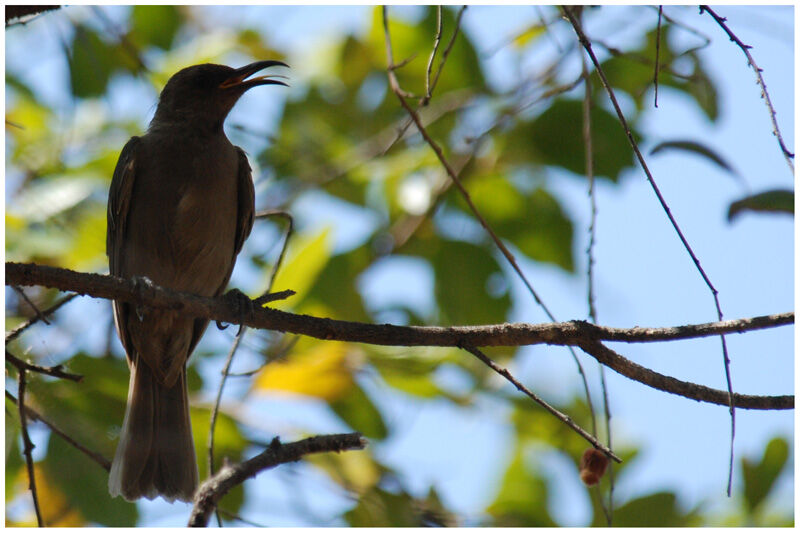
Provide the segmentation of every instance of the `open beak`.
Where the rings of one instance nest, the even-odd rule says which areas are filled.
[[[250,76],[268,67],[278,66],[289,67],[286,63],[276,60],[266,60],[255,62],[235,70],[232,75],[220,84],[220,89],[239,88],[246,90],[259,85],[267,85],[271,84],[287,86],[287,84],[275,78],[286,78],[285,76],[277,75],[265,75],[247,79]]]

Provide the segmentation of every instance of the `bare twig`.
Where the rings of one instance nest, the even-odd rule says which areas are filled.
[[[257,328],[305,335],[320,339],[397,346],[514,346],[542,344],[581,346],[586,343],[607,340],[627,342],[648,342],[706,337],[726,333],[750,331],[794,323],[794,312],[744,319],[666,328],[617,328],[601,327],[582,321],[540,324],[504,324],[481,326],[427,327],[361,323],[295,314],[268,308],[253,309],[244,314],[225,297],[210,298],[174,291],[156,286],[144,286],[114,276],[80,273],[54,267],[6,262],[6,283],[25,285],[40,285],[152,307],[170,309],[191,316]],[[758,409],[793,409],[793,396],[757,397],[736,394],[736,407]],[[688,396],[703,401],[710,401],[708,396]]]
[[[16,338],[28,328],[39,321],[40,317],[45,317],[50,315],[77,296],[77,294],[73,293],[63,298],[50,307],[40,312],[34,317],[7,333],[5,341],[7,344]]]
[[[18,368],[20,372],[25,371],[31,371],[56,377],[71,380],[76,382],[80,382],[84,376],[65,372],[62,365],[57,365],[53,367],[46,367],[26,362],[16,357],[7,350],[5,351],[6,361],[9,362]]]
[[[442,6],[436,6],[437,18],[437,28],[434,40],[434,45],[427,65],[425,81],[425,99],[429,100],[431,97],[432,90],[430,81],[432,68],[435,56],[438,50],[441,38],[442,28]]]
[[[568,416],[550,405],[528,389],[512,376],[506,369],[499,366],[481,351],[473,346],[467,345],[463,345],[460,347],[472,354],[511,383],[520,391],[529,397],[594,446],[616,462],[621,462],[621,459],[610,449],[597,440],[597,438],[586,431],[577,424]]]
[[[265,451],[254,457],[241,463],[223,466],[219,473],[208,479],[198,488],[194,498],[194,504],[188,525],[194,527],[205,526],[219,499],[236,486],[263,471],[285,463],[297,461],[307,454],[363,449],[368,442],[358,433],[327,435],[313,437],[287,444],[281,444],[276,437]]]
[[[698,271],[712,294],[716,308],[718,319],[722,321],[723,315],[717,291],[706,273],[677,223],[659,189],[640,151],[614,93],[596,56],[593,51],[591,43],[584,33],[580,23],[576,18],[571,8],[567,6],[561,7],[573,27],[579,40],[591,59],[615,110],[631,146],[651,186],[667,216],[686,250],[692,259]],[[735,432],[735,411],[734,396],[730,368],[730,360],[728,354],[726,341],[724,335],[720,335],[723,357],[724,368],[729,399],[729,411],[731,419],[731,444],[727,492],[730,497],[732,481],[733,455],[733,447]]]
[[[465,4],[459,10],[456,19],[455,27],[450,40],[443,53],[436,73],[430,88],[426,93],[425,99],[421,105],[425,106],[430,99],[445,65],[447,59],[458,35],[460,27],[462,16],[467,7]]]
[[[409,105],[404,96],[404,92],[400,87],[394,71],[387,67],[387,74],[393,91],[406,111],[414,122],[419,132],[434,152],[442,165],[476,218],[489,235],[509,263],[526,286],[536,302],[545,312],[550,319],[555,322],[555,317],[538,295],[518,265],[515,258],[478,210],[457,174],[445,157],[441,148],[430,136],[422,123],[418,113]],[[392,45],[389,31],[387,11],[385,5],[382,12],[388,65],[393,65]],[[592,402],[585,373],[576,353],[572,347],[568,347],[582,380],[588,404],[591,406]]]
[[[763,69],[759,68],[749,50],[753,47],[752,46],[744,44],[730,29],[726,24],[727,19],[718,15],[707,5],[700,5],[700,13],[707,12],[727,34],[730,40],[736,43],[745,55],[748,62],[748,66],[752,66],[757,78],[757,82],[761,89],[761,97],[765,100],[773,127],[773,133],[779,142],[780,148],[793,174],[794,168],[793,160],[795,156],[786,146],[779,128],[776,117],[776,112],[771,101],[765,82],[762,75]]]
[[[261,296],[253,300],[253,304],[260,308],[267,303],[293,295],[294,291],[288,290],[277,293],[269,293],[272,287],[279,268],[284,258],[286,250],[293,231],[293,219],[290,214],[284,211],[264,211],[256,214],[255,219],[261,219],[276,216],[284,218],[288,221],[286,235],[278,258],[272,270],[267,288]],[[222,376],[215,400],[214,406],[212,410],[209,428],[208,447],[208,458],[209,476],[213,476],[215,469],[213,456],[214,448],[214,441],[216,422],[223,392],[234,356],[247,329],[242,324],[229,351],[222,373]],[[221,527],[221,519],[217,516]]]
[[[60,437],[95,462],[105,470],[110,471],[111,462],[102,455],[87,448],[62,431],[57,427],[32,408],[28,406],[24,406],[25,411],[30,418],[39,421],[49,428],[52,432]],[[5,394],[6,398],[16,405],[19,405],[18,399],[6,390]]]
[[[36,485],[32,452],[34,446],[29,436],[27,428],[27,421],[25,405],[26,371],[23,367],[18,374],[18,392],[19,398],[18,405],[22,439],[23,441],[23,453],[27,468],[29,482],[29,486],[32,496],[38,527],[44,527],[44,521],[41,512]]]
[[[20,287],[12,285],[12,289],[22,298],[35,313],[35,318],[44,322],[45,324],[50,325],[50,323],[39,309]]]

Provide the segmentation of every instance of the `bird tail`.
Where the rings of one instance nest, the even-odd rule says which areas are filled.
[[[150,499],[160,496],[171,502],[175,500],[191,501],[197,485],[198,474],[190,422],[185,367],[171,388],[162,384],[146,363],[137,357],[135,363],[131,365],[131,374],[126,411],[119,442],[111,468],[109,479],[109,491],[113,497],[120,495],[128,501],[133,501],[143,497]]]

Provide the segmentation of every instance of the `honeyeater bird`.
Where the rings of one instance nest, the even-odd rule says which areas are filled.
[[[220,295],[229,281],[236,258],[252,228],[254,217],[254,188],[245,151],[230,142],[223,131],[224,120],[238,99],[252,87],[272,84],[287,85],[271,76],[250,77],[268,67],[286,66],[282,61],[258,61],[237,69],[222,65],[202,64],[185,68],[171,77],[161,93],[154,116],[145,135],[132,137],[122,149],[111,183],[107,211],[107,254],[112,275],[210,297]],[[126,411],[109,478],[109,493],[132,501],[142,497],[190,501],[197,486],[197,468],[189,415],[185,364],[209,323],[207,319],[183,316],[180,312],[146,307],[115,301],[113,306],[116,329],[125,350],[131,374]]]

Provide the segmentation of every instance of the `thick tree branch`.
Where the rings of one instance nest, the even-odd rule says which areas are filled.
[[[520,323],[474,326],[430,327],[359,323],[290,313],[268,308],[259,308],[242,315],[237,306],[224,297],[209,298],[138,283],[112,276],[76,272],[59,268],[32,264],[6,263],[6,283],[25,286],[40,285],[99,298],[113,299],[154,307],[172,309],[187,315],[257,328],[305,335],[321,339],[394,346],[517,346],[543,344],[586,347],[602,341],[647,342],[697,338],[727,333],[751,331],[794,323],[794,312],[712,323],[662,328],[614,328],[598,326],[582,321],[541,324]],[[736,395],[735,405],[742,408],[761,409],[791,409],[794,403],[793,396],[768,397]],[[703,402],[708,399],[693,394],[691,389],[668,390]],[[634,373],[622,374],[648,385]],[[599,360],[604,356],[589,352]],[[642,367],[643,372],[657,374]]]
[[[255,476],[262,471],[284,463],[298,461],[305,455],[324,452],[339,452],[348,450],[363,449],[366,445],[366,440],[357,432],[347,434],[322,435],[287,444],[281,444],[276,437],[267,449],[258,455],[241,463],[225,466],[214,476],[206,480],[195,493],[193,509],[188,523],[189,527],[203,527],[207,525],[210,516],[220,498],[234,487]]]

